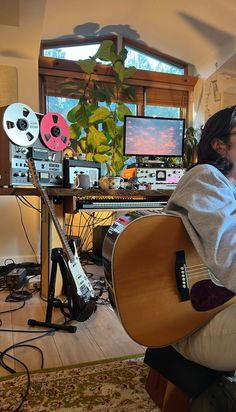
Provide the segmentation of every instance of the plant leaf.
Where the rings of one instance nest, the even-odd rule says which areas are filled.
[[[94,112],[89,118],[89,123],[98,123],[105,120],[106,118],[110,116],[110,111],[105,107],[98,107]]]
[[[111,158],[107,155],[103,154],[98,154],[98,153],[94,155],[94,161],[101,163],[104,163],[109,161],[110,159]]]
[[[94,69],[96,65],[96,60],[92,58],[88,58],[90,59],[79,60],[76,62],[81,68],[85,73],[89,74],[93,73]]]
[[[79,109],[75,115],[76,120],[79,126],[83,128],[87,128],[88,126],[88,114],[86,110],[86,105],[81,105]]]
[[[123,84],[122,86],[122,90],[129,99],[129,100],[134,102],[135,100],[136,102],[136,92],[134,87],[126,85]]]
[[[70,132],[70,138],[73,139],[78,139],[80,137],[81,131],[81,127],[76,123],[74,123],[69,126]]]
[[[123,83],[125,76],[125,69],[123,63],[119,60],[117,61],[116,61],[113,67],[114,72],[117,74],[119,79],[121,83]]]
[[[111,118],[107,118],[105,122],[106,124],[107,131],[112,138],[114,138],[116,133],[117,125],[116,127],[116,122],[110,117]]]
[[[131,66],[125,69],[124,78],[126,79],[133,76],[137,71],[137,69],[133,66]]]
[[[86,160],[90,161],[94,161],[94,153],[89,152],[89,153],[86,154]]]
[[[87,138],[87,142],[89,149],[90,150],[94,152],[96,151],[98,146],[102,144],[107,142],[106,136],[105,136],[103,132],[97,130],[94,126],[90,126],[89,128],[89,132]]]
[[[87,149],[87,141],[86,137],[84,137],[79,140],[78,141],[78,145],[80,148],[82,153],[86,153]]]
[[[77,121],[76,115],[81,106],[82,105],[78,104],[72,108],[67,114],[67,118],[69,122],[74,123]]]
[[[117,110],[118,119],[121,121],[124,121],[124,116],[127,115],[131,115],[132,113],[128,106],[127,106],[124,104],[119,104]]]
[[[92,57],[95,59],[97,58],[104,61],[112,61],[112,59],[116,58],[115,48],[114,44],[112,40],[103,40],[98,50],[94,56]]]
[[[104,154],[108,152],[110,152],[111,148],[110,145],[101,145],[97,147],[97,153]]]
[[[122,49],[119,54],[118,57],[118,59],[122,61],[124,63],[127,57],[128,52],[126,48],[122,48]]]

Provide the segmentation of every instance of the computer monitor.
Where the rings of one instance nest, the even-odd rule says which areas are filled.
[[[128,156],[142,156],[177,157],[182,157],[183,155],[185,120],[181,118],[146,117],[144,116],[133,116],[125,116],[124,123],[124,154]]]

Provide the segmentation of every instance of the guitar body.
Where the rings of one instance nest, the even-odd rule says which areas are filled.
[[[209,280],[202,280],[203,296],[208,288],[210,292],[213,284],[213,299],[205,298],[201,302],[201,281],[196,282],[184,289],[189,291],[189,298],[185,292],[182,296],[178,289],[176,274],[176,251],[184,251],[187,266],[192,267],[198,265],[203,266],[202,262],[191,241],[184,227],[180,218],[174,216],[157,214],[146,214],[136,213],[131,219],[129,214],[119,220],[114,229],[110,228],[104,241],[103,253],[106,278],[112,303],[125,329],[131,338],[141,345],[152,347],[158,347],[172,344],[195,331],[225,307],[236,302],[234,294],[224,288],[215,285]],[[194,309],[191,299],[191,290],[197,287],[193,295],[194,300],[200,301],[198,310]]]
[[[83,322],[90,318],[91,315],[95,312],[96,308],[96,299],[90,296],[89,300],[85,300],[83,296],[78,294],[78,289],[76,284],[76,280],[75,280],[78,275],[78,270],[76,269],[76,265],[69,262],[63,256],[60,261],[60,267],[63,280],[63,287],[65,294],[67,297],[67,302],[69,313],[66,313],[66,316],[72,320],[76,320],[80,322]],[[72,271],[71,268],[71,264],[72,266]]]

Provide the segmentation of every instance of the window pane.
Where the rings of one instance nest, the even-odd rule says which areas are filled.
[[[67,119],[67,113],[77,104],[78,100],[78,99],[67,98],[63,97],[47,96],[46,97],[46,112],[55,112],[60,114],[65,117],[66,121]]]
[[[43,56],[48,57],[60,58],[65,59],[72,60],[76,61],[80,59],[86,59],[94,55],[97,51],[100,45],[100,43],[95,43],[97,44],[81,45],[77,46],[65,47],[46,49],[46,47],[43,51]]]
[[[154,116],[172,118],[180,118],[180,108],[176,107],[157,106],[153,106],[147,105],[145,107],[145,116]]]
[[[126,61],[126,65],[127,67],[131,66],[135,66],[137,69],[153,71],[160,72],[176,74],[184,74],[184,69],[174,65],[164,62],[153,56],[153,57],[147,54],[140,51],[134,49],[128,46],[125,46],[126,50],[127,48],[128,53]]]

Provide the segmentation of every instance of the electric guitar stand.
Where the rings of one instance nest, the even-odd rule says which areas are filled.
[[[70,316],[63,311],[64,304],[58,299],[55,299],[55,292],[56,278],[58,263],[60,268],[63,279],[64,260],[62,248],[52,248],[51,259],[52,263],[50,279],[48,293],[47,308],[46,313],[45,322],[43,322],[31,319],[28,320],[28,325],[33,326],[40,326],[57,330],[62,330],[66,331],[70,333],[75,333],[77,329],[75,326],[51,323],[53,307],[58,306],[61,310],[64,316]],[[63,281],[64,283],[64,278]]]

